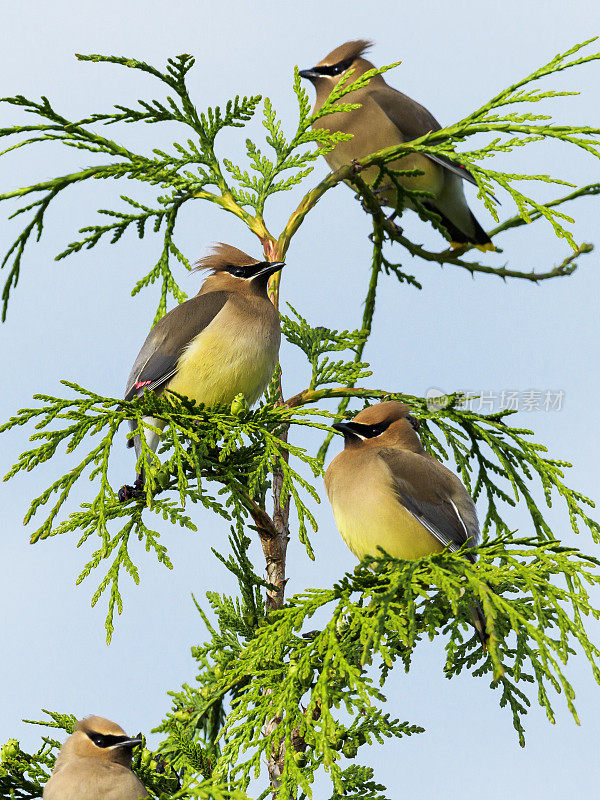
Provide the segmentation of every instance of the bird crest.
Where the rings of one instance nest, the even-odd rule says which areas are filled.
[[[232,246],[221,242],[216,242],[212,247],[209,253],[198,260],[195,265],[195,271],[208,270],[213,274],[225,271],[231,266],[238,267],[247,266],[258,263],[258,260],[250,256],[244,252]]]
[[[97,733],[104,735],[121,736],[125,736],[125,731],[117,724],[105,718],[93,715],[91,715],[75,723],[75,730],[79,730],[86,734]]]
[[[327,66],[337,64],[346,61],[354,61],[363,55],[367,50],[371,48],[373,44],[370,40],[359,39],[346,42],[339,46],[332,51],[320,62],[318,66]]]

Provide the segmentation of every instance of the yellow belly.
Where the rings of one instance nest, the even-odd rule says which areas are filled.
[[[361,159],[377,151],[403,143],[403,137],[399,130],[377,105],[368,99],[362,98],[363,110],[327,116],[317,122],[315,126],[353,133],[353,139],[339,142],[333,150],[324,156],[333,171],[343,166],[352,163],[353,159]],[[418,170],[424,174],[413,176],[398,176],[399,183],[408,189],[429,192],[436,198],[443,192],[445,181],[444,169],[421,153],[411,153],[386,165],[391,169],[405,171]],[[383,205],[396,207],[396,191],[392,184],[384,179],[378,190],[378,196]],[[379,166],[373,166],[363,170],[360,174],[367,184],[371,184],[379,177]],[[404,202],[407,208],[414,208],[409,200]]]
[[[390,169],[403,171],[418,170],[424,174],[412,176],[398,175],[399,184],[410,190],[427,192],[438,198],[444,188],[444,173],[442,168],[429,159],[419,154],[410,154],[400,159],[392,162],[387,165]],[[386,179],[377,189],[377,196],[382,204],[392,207],[396,207],[396,190]],[[379,167],[373,166],[362,171],[361,176],[368,185],[373,184],[379,174]],[[325,156],[331,168],[335,170],[349,162],[335,154],[337,149]],[[407,197],[404,202],[405,207],[414,210],[414,206]],[[421,197],[421,202],[426,201],[427,197]]]
[[[211,331],[210,326],[192,341],[179,360],[178,371],[168,384],[167,388],[196,401],[208,405],[231,402],[238,393],[242,393],[250,405],[256,402],[266,388],[275,368],[277,353],[276,348],[266,346],[265,341],[252,330],[230,331],[225,341],[222,327],[218,332]]]
[[[412,559],[422,557],[443,550],[441,543],[426,530],[398,501],[390,485],[386,467],[373,464],[367,473],[363,471],[350,481],[346,480],[342,483],[336,480],[335,471],[328,482],[328,493],[337,527],[350,550],[360,559],[367,555],[378,556],[380,547],[395,558]]]

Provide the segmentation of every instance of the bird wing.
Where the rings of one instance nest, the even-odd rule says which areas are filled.
[[[402,93],[386,85],[387,88],[373,89],[369,91],[370,98],[374,101],[401,133],[406,142],[420,137],[431,131],[441,130],[441,126],[429,111],[418,103]],[[427,158],[452,172],[465,180],[477,185],[476,179],[466,168],[442,155],[423,153]]]
[[[479,537],[479,527],[474,504],[470,496],[458,478],[438,462],[425,456],[395,448],[383,448],[379,454],[390,470],[396,496],[401,505],[433,535],[440,543],[454,552],[464,545],[475,545]],[[470,560],[474,561],[474,556],[469,555]]]
[[[125,395],[127,401],[147,389],[153,390],[165,384],[177,371],[178,361],[186,346],[214,320],[226,303],[231,293],[226,291],[216,291],[196,296],[176,307],[156,323],[148,335],[135,361],[128,380]]]

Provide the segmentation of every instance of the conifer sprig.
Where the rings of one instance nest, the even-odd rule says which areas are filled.
[[[111,244],[117,242],[128,228],[135,226],[139,237],[146,235],[145,223],[154,217],[154,232],[158,231],[164,218],[167,222],[163,250],[159,261],[146,277],[135,286],[134,293],[160,277],[162,285],[157,317],[166,311],[166,298],[171,294],[180,302],[184,297],[175,280],[168,259],[170,253],[187,266],[188,262],[173,241],[175,217],[182,204],[192,199],[208,199],[231,211],[231,196],[214,151],[215,136],[226,127],[241,127],[252,117],[261,99],[260,95],[227,101],[225,110],[208,108],[203,114],[197,111],[186,87],[185,77],[195,60],[187,54],[169,60],[165,73],[144,62],[121,57],[93,55],[79,56],[79,60],[117,64],[151,74],[175,92],[176,97],[168,96],[166,102],[139,100],[139,110],[117,105],[114,113],[96,113],[79,120],[69,120],[57,111],[44,96],[38,103],[20,95],[4,98],[0,101],[18,107],[44,120],[41,124],[0,128],[0,137],[20,137],[18,141],[5,149],[3,153],[40,142],[55,141],[69,147],[119,159],[2,194],[0,201],[42,193],[41,198],[16,210],[12,216],[33,212],[31,219],[6,254],[1,266],[11,268],[3,293],[3,319],[5,319],[10,292],[18,280],[23,253],[33,233],[39,241],[43,231],[44,215],[50,204],[63,190],[92,178],[115,179],[126,177],[163,188],[167,193],[156,198],[162,208],[150,209],[132,198],[124,197],[125,202],[142,212],[102,209],[99,213],[115,217],[117,221],[112,225],[87,225],[79,231],[86,236],[73,242],[56,258],[62,258],[81,249],[94,247],[106,235],[112,234]],[[164,121],[180,123],[190,129],[194,137],[183,144],[175,141],[173,154],[156,148],[151,156],[141,155],[97,133],[98,124],[133,123],[138,122],[155,123]],[[216,187],[219,194],[206,190],[211,186]],[[242,217],[243,211],[232,205]]]
[[[74,383],[63,382],[80,396],[66,399],[45,395],[35,395],[42,405],[22,410],[0,428],[0,433],[21,425],[34,424],[36,432],[30,437],[36,447],[24,452],[4,480],[29,471],[52,458],[61,447],[70,455],[89,437],[96,443],[74,467],[33,500],[25,516],[25,525],[49,506],[41,525],[30,535],[32,543],[57,535],[78,533],[78,546],[97,537],[101,541],[77,579],[78,584],[98,568],[110,564],[92,598],[93,606],[107,590],[109,597],[106,624],[108,640],[112,636],[114,610],[121,614],[122,604],[119,581],[123,569],[138,584],[140,576],[129,547],[138,540],[168,568],[173,568],[165,545],[160,542],[160,534],[146,524],[149,511],[194,532],[197,528],[185,506],[198,503],[224,518],[242,520],[259,504],[264,504],[270,474],[276,467],[283,472],[282,503],[290,498],[297,514],[300,538],[312,557],[307,527],[318,528],[314,516],[303,495],[320,502],[316,490],[289,461],[289,456],[305,464],[316,478],[321,472],[320,463],[300,447],[279,438],[284,426],[309,426],[327,430],[326,425],[311,418],[314,411],[277,406],[263,406],[253,412],[246,410],[234,412],[228,408],[204,408],[174,394],[158,397],[151,393],[130,402],[101,396]],[[142,449],[138,469],[143,468],[146,476],[144,492],[126,504],[119,501],[109,475],[111,453],[118,430],[128,420],[135,420]],[[98,495],[61,519],[61,514],[76,484],[84,475],[98,483]],[[146,416],[163,421],[168,432],[158,458],[149,448],[146,439]],[[218,497],[206,490],[209,483],[219,486]],[[116,446],[124,447],[124,439],[116,439]]]
[[[301,349],[305,354],[312,368],[309,389],[314,391],[317,387],[332,383],[352,385],[360,380],[368,377],[373,373],[367,369],[369,365],[356,358],[358,349],[363,349],[369,334],[369,330],[343,331],[339,332],[322,326],[314,328],[289,304],[288,305],[296,319],[281,314],[282,332],[288,341]],[[342,360],[332,362],[326,354],[350,349],[356,357],[352,361]]]
[[[193,738],[198,721],[217,700],[229,695],[229,707],[219,739],[221,745],[213,767],[213,778],[229,777],[234,785],[247,787],[251,777],[259,774],[264,757],[274,748],[284,748],[283,773],[277,796],[283,798],[301,791],[311,797],[311,783],[323,766],[330,774],[335,793],[344,794],[343,758],[355,759],[359,747],[387,736],[412,735],[422,729],[390,718],[382,705],[387,701],[381,691],[396,660],[408,671],[416,648],[438,635],[444,635],[446,652],[445,674],[450,678],[467,669],[476,677],[489,678],[502,706],[509,707],[520,742],[524,744],[523,716],[530,705],[529,685],[538,687],[538,702],[554,722],[553,694],[561,694],[575,720],[574,692],[564,670],[575,646],[585,649],[595,680],[600,683],[600,650],[589,642],[582,626],[582,617],[600,619],[600,611],[591,604],[590,592],[600,581],[598,560],[539,536],[519,539],[505,535],[478,547],[478,566],[474,566],[460,553],[446,553],[412,561],[396,560],[384,555],[369,559],[329,589],[313,589],[291,597],[284,608],[254,622],[254,633],[247,627],[247,608],[211,593],[209,599],[217,616],[217,626],[209,625],[210,642],[194,651],[203,688],[199,693],[186,687],[174,696],[174,713],[184,707],[188,738]],[[488,652],[483,651],[469,624],[470,606],[476,596],[486,611],[490,640]],[[275,710],[281,722],[268,738],[262,735],[263,726]],[[312,618],[328,606],[327,623],[315,632]]]
[[[170,60],[164,72],[144,62],[113,56],[80,56],[81,60],[110,63],[145,72],[167,87],[167,96],[68,121],[46,98],[34,102],[19,95],[4,100],[43,121],[0,130],[12,143],[4,152],[51,140],[106,162],[4,193],[0,200],[29,199],[12,216],[27,215],[27,223],[3,259],[10,272],[4,292],[4,313],[29,240],[42,235],[45,211],[63,190],[94,178],[135,180],[157,188],[156,200],[142,203],[128,193],[117,210],[104,209],[102,223],[85,226],[58,258],[135,231],[142,238],[150,229],[163,237],[158,260],[135,284],[133,294],[156,281],[161,286],[156,319],[166,311],[169,298],[184,299],[173,268],[190,264],[174,241],[178,212],[189,200],[208,200],[235,216],[259,237],[267,258],[282,260],[296,231],[324,193],[344,180],[356,189],[373,222],[373,253],[361,325],[351,332],[312,326],[299,311],[282,317],[282,333],[308,358],[306,388],[284,401],[279,368],[263,404],[251,412],[244,403],[207,409],[173,393],[122,401],[67,383],[75,398],[36,395],[39,405],[21,411],[0,429],[34,424],[33,447],[21,455],[7,479],[47,462],[60,450],[80,453],[73,468],[34,499],[25,519],[46,514],[32,541],[76,531],[79,545],[97,543],[77,581],[105,568],[91,602],[108,597],[107,636],[112,634],[114,612],[123,609],[119,583],[124,570],[137,583],[140,577],[133,548],[137,542],[171,568],[167,547],[146,522],[149,512],[195,531],[190,505],[198,503],[231,522],[229,545],[212,551],[239,582],[237,597],[207,592],[211,618],[199,607],[209,638],[193,649],[198,665],[197,683],[173,694],[173,710],[158,728],[166,736],[159,755],[143,749],[133,764],[153,797],[241,800],[266,761],[270,784],[258,797],[306,798],[321,768],[330,771],[334,798],[383,799],[371,769],[352,763],[362,745],[421,732],[418,726],[397,720],[382,691],[391,668],[410,669],[414,648],[428,637],[444,636],[446,677],[466,671],[489,680],[524,743],[523,718],[534,694],[553,722],[555,694],[562,694],[575,720],[574,691],[567,674],[569,656],[582,651],[600,683],[600,651],[589,637],[583,622],[600,617],[589,596],[599,583],[596,558],[559,543],[532,486],[539,481],[547,506],[558,493],[576,532],[581,522],[600,542],[600,526],[585,513],[592,501],[564,484],[565,461],[549,458],[528,430],[510,426],[509,411],[486,415],[459,408],[461,396],[452,394],[442,403],[358,385],[371,375],[364,354],[373,324],[378,286],[383,272],[420,289],[419,280],[383,252],[385,237],[402,245],[411,256],[472,271],[536,281],[572,274],[576,258],[593,247],[574,242],[562,204],[599,192],[597,182],[544,203],[525,193],[520,182],[567,183],[560,177],[488,170],[489,157],[544,140],[561,141],[600,157],[599,128],[558,125],[526,105],[571,94],[532,88],[534,81],[600,57],[577,55],[591,40],[568,50],[454,125],[360,160],[328,176],[305,196],[277,239],[262,218],[269,198],[306,180],[314,161],[347,136],[311,126],[328,115],[356,108],[354,92],[389,66],[356,77],[350,71],[315,115],[296,69],[293,83],[299,110],[298,127],[288,138],[269,99],[262,105],[266,145],[246,140],[247,166],[215,156],[215,139],[225,127],[242,127],[257,110],[261,96],[230,100],[221,108],[198,111],[185,82],[194,60],[186,54]],[[311,505],[320,498],[312,479],[319,477],[332,433],[326,422],[341,418],[351,402],[393,398],[407,402],[421,422],[420,435],[427,450],[441,460],[453,460],[466,487],[486,510],[476,566],[459,551],[403,562],[383,554],[365,561],[331,588],[306,590],[283,602],[290,504],[297,519],[297,534],[311,556],[307,527],[317,528]],[[408,240],[383,211],[378,192],[389,180],[401,201],[408,199],[424,219],[447,235],[441,218],[426,207],[427,194],[406,189],[401,179],[414,172],[390,167],[400,157],[414,152],[437,154],[468,167],[477,180],[480,197],[498,220],[492,191],[500,185],[513,199],[518,212],[491,231],[492,236],[537,219],[546,219],[572,251],[551,270],[513,269],[464,260],[466,250],[431,252]],[[38,796],[53,764],[58,741],[47,739],[38,754],[22,754],[17,744],[2,754],[0,784],[5,794],[26,799]],[[116,434],[131,419],[142,450],[137,466],[147,477],[142,493],[119,503],[109,461]],[[145,155],[98,133],[110,124],[184,124],[185,138]],[[267,557],[267,581],[248,556],[251,530],[258,532],[265,554],[275,538],[284,546]],[[469,625],[470,606],[477,598],[489,624],[489,649],[483,651]],[[315,458],[287,437],[307,426],[328,434]],[[505,506],[526,505],[532,526],[518,537],[511,529]],[[72,511],[75,486],[84,473],[94,480],[97,495]],[[165,423],[157,454],[150,449],[146,433],[158,431],[148,418]],[[460,154],[454,147],[481,133],[492,138]],[[50,726],[71,731],[74,717],[52,713]],[[333,399],[341,401],[335,415],[310,405]],[[270,296],[278,305],[280,273],[271,281]],[[276,500],[272,516],[265,511],[269,489]],[[276,576],[269,566],[276,557],[284,564]],[[377,179],[369,184],[366,170],[376,167]],[[318,612],[321,630],[309,630]]]

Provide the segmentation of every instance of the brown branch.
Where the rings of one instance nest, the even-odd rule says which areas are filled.
[[[545,272],[536,272],[532,270],[527,272],[501,267],[495,267],[477,262],[467,262],[459,258],[455,253],[463,253],[473,250],[473,246],[467,246],[454,250],[446,250],[439,253],[433,253],[411,242],[398,232],[397,226],[385,219],[384,229],[391,240],[399,242],[414,256],[418,256],[424,260],[437,263],[441,266],[447,264],[465,269],[472,274],[479,273],[494,275],[503,279],[510,278],[521,279],[536,283],[553,278],[566,276],[572,274],[577,268],[577,264],[573,263],[576,258],[593,250],[593,244],[583,243],[574,251],[567,256],[560,264]]]
[[[287,546],[289,539],[289,515],[290,501],[288,496],[282,505],[282,494],[284,479],[282,470],[276,467],[273,472],[273,490],[274,508],[273,515],[274,535],[261,537],[261,542],[266,561],[267,579],[277,590],[267,590],[267,608],[273,609],[280,608],[283,604],[284,592],[286,581],[285,571]],[[265,257],[270,261],[276,261],[281,260],[283,256],[278,247],[278,243],[268,234],[262,240]],[[279,306],[279,294],[281,271],[273,275],[269,283],[269,296],[275,307]],[[284,405],[281,377],[281,370],[278,366],[277,394],[276,405]],[[279,438],[286,443],[288,431],[286,427]],[[284,458],[288,458],[287,451],[284,451]]]
[[[265,539],[271,539],[277,536],[277,530],[271,518],[264,509],[255,502],[245,491],[240,489],[239,492],[242,498],[244,505],[247,509],[252,517],[262,542]]]
[[[266,590],[266,611],[278,609],[283,607],[286,579],[286,557],[289,538],[289,522],[290,500],[289,494],[282,505],[282,497],[284,478],[281,468],[277,467],[273,470],[272,484],[274,507],[272,520],[261,508],[259,518],[265,523],[264,516],[270,521],[262,528],[257,525],[266,563],[267,582],[273,587]],[[277,795],[284,763],[285,743],[272,748],[268,756],[267,766],[273,797]],[[284,253],[265,227],[265,234],[261,238],[266,259],[270,261],[279,261],[283,259]],[[281,276],[280,270],[271,277],[268,288],[268,295],[275,308],[279,308],[279,295]],[[263,735],[269,737],[281,723],[281,717],[273,716],[264,724]],[[284,405],[281,370],[278,363],[276,405]],[[288,426],[279,435],[282,442],[287,442]],[[283,456],[287,460],[289,454],[285,450]],[[265,688],[265,694],[270,694],[269,690]]]
[[[441,266],[448,264],[465,269],[473,275],[475,272],[495,275],[503,279],[510,278],[524,279],[535,283],[552,278],[570,275],[578,268],[574,262],[576,258],[593,250],[593,244],[583,243],[557,266],[547,272],[526,272],[500,267],[495,267],[475,262],[464,261],[456,254],[464,254],[475,247],[467,245],[453,250],[447,249],[439,253],[429,251],[403,236],[402,231],[394,222],[386,217],[376,196],[359,174],[355,173],[349,180],[359,192],[368,213],[376,218],[391,241],[397,242],[404,246],[412,256],[418,256],[424,260],[437,263]],[[518,216],[507,221],[489,234],[492,235],[509,227],[513,227],[527,223]],[[582,196],[589,187],[585,188],[566,197],[547,204],[554,205],[577,196]],[[531,214],[532,220],[541,217],[538,211],[537,215]]]

